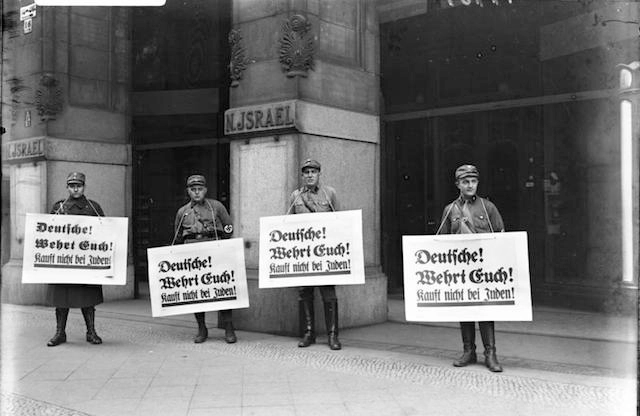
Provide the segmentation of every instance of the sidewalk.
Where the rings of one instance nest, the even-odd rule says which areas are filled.
[[[52,349],[45,346],[55,327],[52,307],[2,305],[2,414],[101,415],[393,415],[460,415],[489,413],[495,415],[635,415],[635,351],[633,319],[548,309],[536,310],[533,323],[496,323],[499,356],[506,372],[500,374],[489,373],[481,364],[457,370],[450,361],[459,354],[459,336],[456,324],[420,325],[403,323],[397,302],[390,301],[389,323],[342,330],[343,350],[332,352],[323,342],[301,350],[293,338],[237,330],[239,343],[230,345],[223,342],[223,331],[210,327],[210,338],[205,344],[194,344],[195,324],[190,316],[151,318],[149,302],[144,299],[104,303],[98,306],[96,326],[105,343],[91,346],[84,341],[84,326],[79,310],[71,310],[67,332],[68,342]]]

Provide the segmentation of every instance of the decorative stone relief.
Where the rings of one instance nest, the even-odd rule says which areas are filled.
[[[230,76],[231,82],[230,86],[234,88],[238,86],[243,72],[250,62],[246,57],[246,50],[243,43],[241,32],[237,29],[232,29],[228,35],[228,41],[231,48],[231,54],[229,66]]]
[[[10,87],[11,101],[11,119],[12,125],[16,124],[20,110],[34,103],[27,102],[23,97],[23,93],[26,94],[32,88],[25,86],[23,80],[17,77],[12,77],[6,80]]]
[[[309,69],[313,69],[313,55],[315,51],[314,40],[313,35],[310,31],[311,25],[303,15],[293,15],[283,24],[282,29],[283,32],[280,41],[279,60],[287,77],[295,77],[297,76],[306,77]]]
[[[53,75],[54,74],[44,73],[40,81],[40,87],[36,90],[35,97],[35,105],[42,121],[55,120],[55,116],[61,111],[63,106],[62,99],[62,93],[61,89],[57,87],[58,82]]]

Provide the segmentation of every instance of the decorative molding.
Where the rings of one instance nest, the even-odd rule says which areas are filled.
[[[184,75],[184,80],[187,87],[192,88],[199,86],[202,82],[207,69],[206,64],[209,49],[207,43],[210,37],[210,24],[207,17],[204,4],[204,0],[196,0],[193,5],[193,11],[191,14],[191,23],[188,32],[188,48],[186,52],[186,56]]]
[[[246,58],[246,51],[241,33],[239,29],[232,29],[228,35],[228,41],[231,48],[231,56],[229,65],[229,69],[231,82],[230,86],[234,88],[238,86],[243,72],[251,61]]]
[[[35,97],[35,105],[42,121],[55,120],[55,116],[61,111],[63,106],[62,99],[62,90],[56,86],[58,86],[58,82],[51,73],[44,73],[41,78],[40,83],[40,87],[36,90]]]
[[[14,77],[8,79],[5,81],[9,84],[9,88],[11,97],[11,125],[15,125],[17,121],[19,112],[21,108],[33,105],[33,103],[28,102],[23,99],[23,93],[27,93],[32,89],[25,85],[23,79],[14,76]]]
[[[282,29],[283,33],[280,39],[279,60],[287,77],[295,77],[297,76],[306,77],[309,69],[313,69],[313,57],[315,50],[314,39],[313,35],[310,31],[311,25],[305,17],[301,15],[293,15],[283,24]]]

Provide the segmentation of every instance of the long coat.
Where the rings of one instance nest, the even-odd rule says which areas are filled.
[[[102,285],[70,284],[49,284],[47,294],[47,303],[51,306],[62,308],[81,308],[94,306],[103,302]],[[55,203],[50,214],[77,215],[104,216],[104,212],[98,203],[83,196],[77,199],[61,200]]]

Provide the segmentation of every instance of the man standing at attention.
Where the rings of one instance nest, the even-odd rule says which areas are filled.
[[[201,175],[192,175],[187,178],[186,185],[190,201],[177,211],[175,219],[175,232],[172,244],[183,244],[230,238],[233,231],[233,227],[230,216],[222,203],[216,200],[206,198],[207,189],[205,177]],[[232,322],[232,310],[221,310],[220,315],[225,331],[225,342],[234,344],[237,340]],[[208,337],[208,331],[205,321],[205,312],[198,312],[194,314],[198,325],[198,333],[194,340],[195,343],[203,343]]]
[[[445,207],[440,226],[436,234],[459,234],[504,232],[504,226],[502,218],[496,206],[491,202],[476,195],[479,181],[479,173],[476,167],[472,165],[462,165],[455,170],[455,185],[460,191],[459,197]],[[494,323],[493,321],[479,322],[480,332],[484,347],[485,364],[491,372],[501,372],[502,368],[497,359],[496,353]],[[460,326],[463,343],[463,355],[452,364],[457,367],[462,367],[477,362],[475,339],[475,322],[460,322]]]
[[[338,211],[336,192],[332,187],[321,185],[319,183],[321,167],[320,163],[308,158],[301,167],[303,187],[294,191],[290,195],[288,214],[295,214]],[[298,342],[298,347],[307,347],[315,342],[314,297],[314,286],[299,288],[300,325],[303,330],[303,338]],[[338,338],[338,303],[334,285],[318,286],[323,299],[326,326],[328,338],[328,344],[331,350],[341,350],[341,344]]]
[[[49,284],[47,294],[47,302],[55,308],[57,328],[55,336],[48,341],[47,346],[56,346],[66,342],[66,325],[69,308],[81,308],[82,313],[87,327],[86,341],[92,344],[101,344],[102,340],[96,333],[94,324],[95,318],[95,305],[103,302],[102,286],[85,284]],[[78,172],[73,172],[68,175],[66,183],[69,195],[66,199],[55,202],[50,214],[61,215],[73,215],[104,216],[104,212],[98,203],[85,197],[85,174]]]

